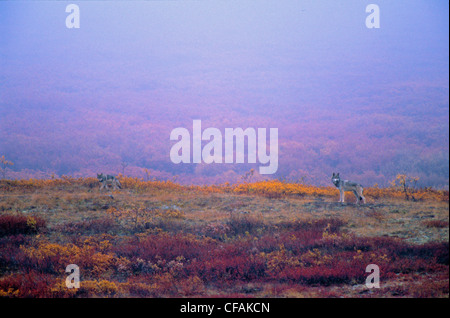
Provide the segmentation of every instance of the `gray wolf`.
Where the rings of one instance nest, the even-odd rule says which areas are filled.
[[[100,174],[97,173],[97,177],[101,185],[100,186],[100,190],[104,189],[102,188],[108,189],[108,184],[111,184],[114,190],[115,189],[122,188],[122,187],[119,180],[114,176],[112,175],[106,175],[102,173]]]
[[[345,191],[351,191],[355,194],[356,198],[356,204],[359,204],[360,201],[363,201],[364,205],[366,202],[365,198],[363,195],[363,188],[360,184],[350,181],[341,179],[338,172],[337,174],[333,173],[332,179],[331,179],[334,185],[339,189],[340,193],[340,198],[339,202],[344,203],[345,201]]]

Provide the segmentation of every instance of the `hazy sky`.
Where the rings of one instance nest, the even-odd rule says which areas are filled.
[[[0,1],[0,126],[5,115],[14,113],[18,116],[29,109],[57,112],[76,110],[101,110],[119,114],[134,113],[155,122],[168,116],[178,125],[199,118],[223,124],[223,117],[214,118],[214,111],[232,111],[243,115],[250,126],[256,127],[247,118],[265,118],[264,122],[270,126],[270,119],[297,120],[306,113],[343,119],[349,116],[357,116],[362,106],[367,113],[407,113],[436,112],[443,121],[438,124],[448,129],[448,98],[449,54],[448,1],[427,0],[393,1],[363,1],[359,0],[333,1],[268,0],[206,1]],[[417,105],[412,109],[405,106],[412,95],[401,96],[405,104],[390,106],[389,110],[383,108],[384,102],[407,87],[413,93],[417,89],[438,91],[438,98],[423,97],[427,109]],[[80,9],[80,29],[66,29],[66,6],[71,3],[78,4]],[[366,28],[366,5],[376,3],[380,9],[380,29]],[[446,143],[441,146],[448,150],[448,131],[442,131]]]
[[[67,2],[40,1],[30,2],[5,1],[0,3],[0,43],[2,95],[12,99],[26,82],[29,90],[20,98],[42,96],[59,92],[96,95],[90,98],[94,106],[103,95],[115,94],[144,93],[156,90],[168,99],[173,92],[185,94],[186,103],[197,96],[222,98],[226,95],[235,95],[234,103],[257,107],[264,98],[270,105],[276,100],[281,104],[307,99],[309,103],[321,98],[324,90],[333,90],[338,93],[348,85],[366,85],[414,81],[445,81],[448,76],[448,1],[376,1],[380,8],[381,29],[366,29],[365,22],[367,1],[242,1],[96,1],[92,3],[85,1],[74,2],[80,6],[81,29],[67,29],[65,25]]]

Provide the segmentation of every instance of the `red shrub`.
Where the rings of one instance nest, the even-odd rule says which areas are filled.
[[[418,258],[426,260],[429,262],[435,260],[439,264],[449,265],[449,242],[433,243],[434,242],[421,245],[414,245],[404,244],[403,246],[399,246],[391,252],[394,254],[401,257],[406,258],[418,259]]]
[[[46,223],[42,218],[35,216],[30,216],[8,215],[0,215],[0,236],[23,234],[33,234],[38,232],[45,227]]]
[[[231,256],[232,255],[227,256],[218,254],[206,260],[197,260],[191,264],[190,263],[189,269],[198,273],[198,276],[206,281],[213,282],[236,281],[234,280],[247,281],[251,281],[264,278],[265,274],[266,266],[264,261],[256,257],[250,257],[244,254]]]
[[[347,264],[336,264],[336,266],[331,267],[323,266],[307,267],[287,268],[280,272],[278,276],[281,281],[291,281],[293,282],[311,285],[322,285],[326,286],[334,284],[347,284],[352,282],[357,282],[362,283],[365,279],[366,275],[364,268],[356,268],[352,267]]]
[[[141,239],[133,238],[112,248],[116,255],[132,259],[140,258],[147,261],[156,262],[160,258],[168,261],[176,259],[178,256],[182,256],[187,260],[201,256],[203,253],[207,253],[210,249],[212,241],[206,239],[202,240],[192,235],[178,234],[171,235],[165,232],[157,234],[153,234]]]
[[[25,245],[30,241],[30,237],[20,234],[13,236],[8,236],[0,238],[0,275],[2,270],[7,270],[16,269],[23,264],[24,257],[24,253],[20,248],[21,245]]]
[[[54,276],[47,274],[40,273],[35,271],[31,271],[23,274],[14,274],[4,277],[0,279],[0,292],[1,296],[6,297],[19,297],[23,298],[27,297],[36,298],[43,298],[52,296],[51,288],[55,285],[56,279]]]

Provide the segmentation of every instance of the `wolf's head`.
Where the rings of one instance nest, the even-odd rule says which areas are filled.
[[[97,177],[100,182],[103,181],[104,177],[103,173],[99,174],[97,172]]]
[[[338,172],[337,174],[333,173],[331,180],[335,186],[338,186],[340,182],[340,177]]]

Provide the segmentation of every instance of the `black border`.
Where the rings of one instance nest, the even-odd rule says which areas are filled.
[[[0,299],[1,311],[6,314],[10,308],[12,315],[17,316],[18,314],[35,315],[39,314],[61,316],[74,314],[75,315],[103,316],[113,314],[117,316],[128,315],[138,315],[144,317],[162,317],[171,315],[182,316],[187,314],[203,316],[229,316],[237,313],[228,313],[223,310],[225,304],[234,302],[241,303],[255,303],[260,302],[269,303],[269,312],[238,312],[242,314],[263,315],[282,315],[300,317],[309,317],[317,315],[325,315],[333,317],[338,314],[342,314],[346,316],[362,316],[373,315],[378,317],[398,313],[404,317],[409,314],[418,314],[418,310],[437,312],[447,309],[450,302],[450,298],[428,298],[424,299],[410,298],[367,298],[363,299],[355,298],[307,298],[303,299],[285,298],[112,298],[38,299]],[[210,315],[206,313],[184,313],[180,311],[182,305],[189,303],[197,305],[212,305],[223,308],[215,311]]]

